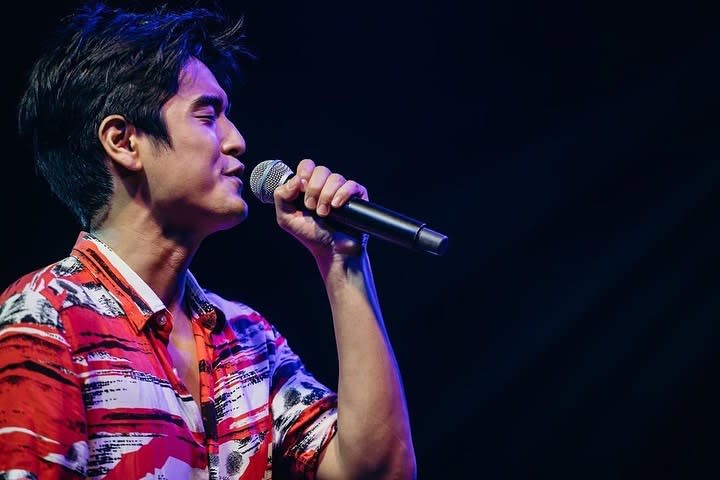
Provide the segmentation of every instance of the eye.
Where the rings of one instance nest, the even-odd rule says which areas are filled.
[[[198,115],[197,118],[210,123],[214,123],[215,122],[217,118],[216,115],[212,114],[207,114],[209,115]]]

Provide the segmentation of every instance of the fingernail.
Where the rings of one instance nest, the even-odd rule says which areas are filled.
[[[326,215],[328,212],[328,206],[325,204],[319,204],[316,210],[319,215]]]
[[[316,201],[314,197],[307,197],[305,200],[305,204],[307,208],[314,209],[316,205]]]

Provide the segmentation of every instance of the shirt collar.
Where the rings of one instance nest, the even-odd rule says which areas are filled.
[[[225,319],[224,315],[221,310],[210,302],[204,290],[200,286],[192,273],[188,270],[186,273],[185,299],[194,319],[199,321],[204,328],[216,332],[222,329]]]
[[[86,264],[90,268],[101,283],[119,300],[125,311],[129,320],[135,327],[138,332],[143,331],[149,319],[161,312],[166,312],[167,308],[159,297],[140,276],[107,245],[90,233],[82,231],[79,235],[73,248],[73,254],[83,258]],[[225,319],[222,312],[211,303],[189,269],[186,273],[185,298],[193,319],[199,321],[202,326],[209,330],[217,331]]]

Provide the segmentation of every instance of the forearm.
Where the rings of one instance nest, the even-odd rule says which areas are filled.
[[[415,464],[407,409],[398,367],[384,326],[376,294],[368,257],[363,254],[343,261],[318,262],[322,272],[333,316],[339,363],[338,398],[338,432],[335,444],[337,459],[345,474],[351,472],[361,477],[370,474],[375,478],[413,478]]]

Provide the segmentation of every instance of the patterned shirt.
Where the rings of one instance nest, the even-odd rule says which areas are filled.
[[[107,246],[88,233],[82,231],[69,257],[19,279],[0,296],[0,478],[17,479],[74,478],[131,479],[234,479],[253,480],[273,477],[314,478],[320,452],[336,432],[337,396],[308,373],[278,331],[257,312],[243,304],[231,302],[200,288],[189,271],[185,290],[199,363],[201,406],[197,403],[173,368],[167,347],[173,319],[168,309],[143,280]]]

